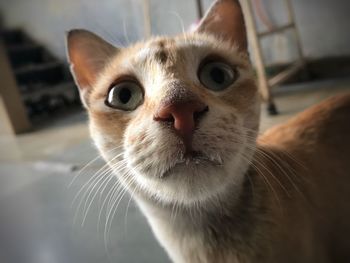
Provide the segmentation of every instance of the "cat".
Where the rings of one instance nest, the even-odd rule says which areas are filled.
[[[307,110],[287,122],[259,135],[260,110],[260,98],[248,52],[246,31],[242,9],[238,0],[216,0],[195,31],[172,37],[154,37],[126,48],[115,47],[89,31],[77,29],[67,33],[67,51],[72,73],[79,88],[82,101],[88,112],[91,135],[98,149],[124,187],[129,190],[148,220],[155,235],[173,262],[349,262],[350,240],[350,94],[337,96]]]

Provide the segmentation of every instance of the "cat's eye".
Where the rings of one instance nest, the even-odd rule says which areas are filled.
[[[126,111],[130,111],[134,110],[142,103],[143,99],[143,93],[142,89],[138,83],[131,81],[126,81],[115,85],[109,90],[106,101],[106,105],[110,107]]]
[[[238,76],[237,71],[230,66],[222,62],[209,62],[202,66],[199,70],[198,75],[199,79],[204,86],[209,89],[215,91],[221,91],[227,88],[234,83]]]

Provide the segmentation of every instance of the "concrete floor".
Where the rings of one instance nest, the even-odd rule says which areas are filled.
[[[86,113],[78,112],[63,118],[59,118],[49,125],[42,127],[34,132],[16,137],[0,136],[0,262],[17,263],[48,263],[63,262],[67,263],[142,262],[169,262],[168,258],[154,238],[145,219],[140,213],[136,205],[131,201],[129,196],[125,196],[121,201],[106,242],[103,229],[105,219],[103,215],[98,225],[99,209],[104,196],[99,196],[91,208],[84,225],[82,227],[83,216],[81,211],[77,213],[78,217],[74,220],[77,204],[72,204],[75,195],[88,181],[103,164],[103,160],[96,160],[68,187],[74,177],[83,166],[96,157],[97,153],[90,140],[86,124]],[[262,131],[275,124],[280,123],[306,108],[326,98],[339,93],[350,91],[350,79],[339,80],[310,83],[285,87],[276,90],[276,101],[281,115],[270,117],[263,111],[261,127]]]

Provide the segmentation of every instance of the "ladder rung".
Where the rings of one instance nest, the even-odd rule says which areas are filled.
[[[258,37],[264,37],[269,35],[278,33],[284,31],[288,29],[296,27],[294,23],[291,23],[280,27],[278,27],[274,28],[268,31],[263,32],[259,33],[258,32]]]
[[[305,62],[303,61],[297,61],[289,67],[276,75],[270,79],[269,80],[268,82],[270,87],[272,87],[280,83],[285,81],[289,78],[295,74],[301,69],[304,67]]]

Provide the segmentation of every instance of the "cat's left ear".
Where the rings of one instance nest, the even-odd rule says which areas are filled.
[[[78,29],[68,31],[66,39],[67,54],[73,76],[74,76],[75,81],[79,88],[81,98],[84,105],[88,106],[88,95],[96,81],[98,76],[112,57],[117,53],[118,49],[98,36],[86,30]]]
[[[233,44],[237,45],[240,51],[247,52],[247,36],[242,8],[238,0],[216,0],[209,9],[206,14],[201,21],[196,31],[200,33],[205,33],[210,34],[229,41]]]

